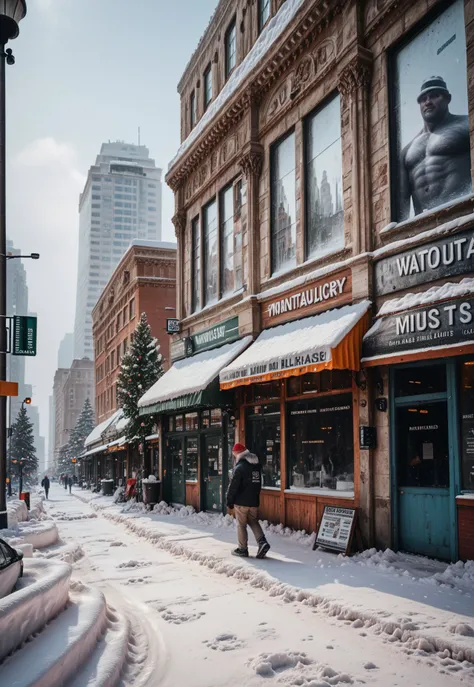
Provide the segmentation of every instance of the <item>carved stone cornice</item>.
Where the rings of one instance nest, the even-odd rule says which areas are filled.
[[[370,83],[372,75],[372,53],[364,48],[358,46],[357,52],[341,70],[338,75],[338,89],[344,99],[349,97],[359,88],[367,88]]]
[[[252,71],[247,84],[238,89],[235,94],[222,108],[210,126],[205,127],[203,131],[182,155],[173,162],[166,177],[166,182],[175,193],[180,185],[180,181],[186,178],[227,134],[234,127],[239,123],[253,102],[260,100],[263,96],[288,69],[293,66],[298,57],[315,41],[317,37],[336,15],[341,14],[348,0],[325,0],[320,3],[311,3],[306,12],[302,9],[298,14],[299,19],[293,26],[293,30],[283,32],[284,41],[275,41],[275,48],[259,62],[258,67]]]
[[[186,226],[187,216],[185,211],[180,210],[173,216],[172,221],[174,225],[176,238],[180,238],[180,237],[184,232]]]
[[[259,144],[251,143],[244,148],[242,156],[239,161],[239,163],[243,173],[248,181],[253,177],[258,178],[261,174],[263,163],[263,147]]]

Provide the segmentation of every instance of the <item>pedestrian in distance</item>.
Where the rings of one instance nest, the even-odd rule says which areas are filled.
[[[71,495],[72,491],[73,480],[72,476],[68,476],[67,481],[67,485],[69,488],[69,492]]]
[[[64,478],[64,489],[67,490],[68,480],[68,475],[65,475]]]
[[[44,489],[46,498],[48,500],[49,491],[50,487],[50,481],[47,475],[45,475],[41,483],[41,485]]]
[[[270,548],[259,522],[258,517],[258,510],[260,503],[260,494],[262,483],[262,474],[261,467],[258,457],[250,452],[242,443],[236,443],[233,448],[233,453],[235,464],[232,477],[227,494],[227,507],[234,511],[238,524],[238,547],[231,553],[236,556],[248,557],[248,538],[247,525],[251,529],[258,545],[257,558],[261,559],[265,557]]]

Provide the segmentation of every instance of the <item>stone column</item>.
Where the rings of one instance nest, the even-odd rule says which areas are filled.
[[[247,180],[247,203],[248,209],[247,232],[247,242],[248,246],[247,255],[248,264],[247,269],[248,278],[247,283],[247,292],[250,296],[254,295],[258,292],[260,284],[259,272],[260,262],[259,255],[260,257],[259,243],[260,239],[259,224],[259,184],[263,160],[263,148],[259,143],[250,142],[244,148],[240,162],[241,169]]]
[[[352,239],[354,254],[371,250],[372,241],[371,232],[371,217],[369,139],[369,89],[372,72],[372,53],[358,45],[356,54],[340,72],[338,76],[338,88],[342,97],[344,107],[349,107],[351,133],[352,137],[352,200],[353,204],[352,223]]]
[[[184,291],[185,287],[184,280],[184,247],[185,239],[186,217],[186,212],[183,210],[179,210],[172,219],[174,225],[177,242],[177,257],[176,280],[176,315],[177,319],[182,320],[185,315],[184,308]]]

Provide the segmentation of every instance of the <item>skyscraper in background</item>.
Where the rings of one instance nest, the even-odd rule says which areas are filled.
[[[85,186],[79,200],[79,235],[78,272],[74,342],[74,359],[93,358],[92,321],[92,310],[116,266],[134,238],[161,241],[162,192],[162,170],[157,168],[146,147],[120,142],[109,142],[103,144],[94,166],[90,168]]]
[[[69,368],[72,364],[74,357],[74,333],[66,333],[61,341],[58,351],[58,361],[57,368]]]

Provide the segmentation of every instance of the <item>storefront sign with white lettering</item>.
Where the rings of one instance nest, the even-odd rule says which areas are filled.
[[[241,367],[228,370],[223,370],[220,374],[220,379],[221,383],[227,383],[246,378],[253,378],[252,382],[265,381],[286,376],[284,373],[292,369],[321,364],[331,360],[331,348],[316,348],[312,351],[309,351],[303,354],[293,356],[273,358],[259,364],[251,365],[245,365]]]
[[[350,269],[336,276],[307,283],[302,287],[293,288],[273,299],[265,300],[262,304],[262,313],[263,327],[272,326],[277,323],[306,316],[315,312],[336,307],[346,300],[352,291],[352,277]]]
[[[447,301],[417,309],[409,312],[404,312],[381,318],[375,324],[365,337],[363,343],[363,360],[380,357],[386,355],[401,354],[427,348],[440,347],[461,344],[474,343],[474,297]]]
[[[474,272],[474,229],[449,236],[432,243],[417,247],[399,254],[385,258],[375,264],[375,280],[376,296],[384,295],[443,278],[456,276]]]

